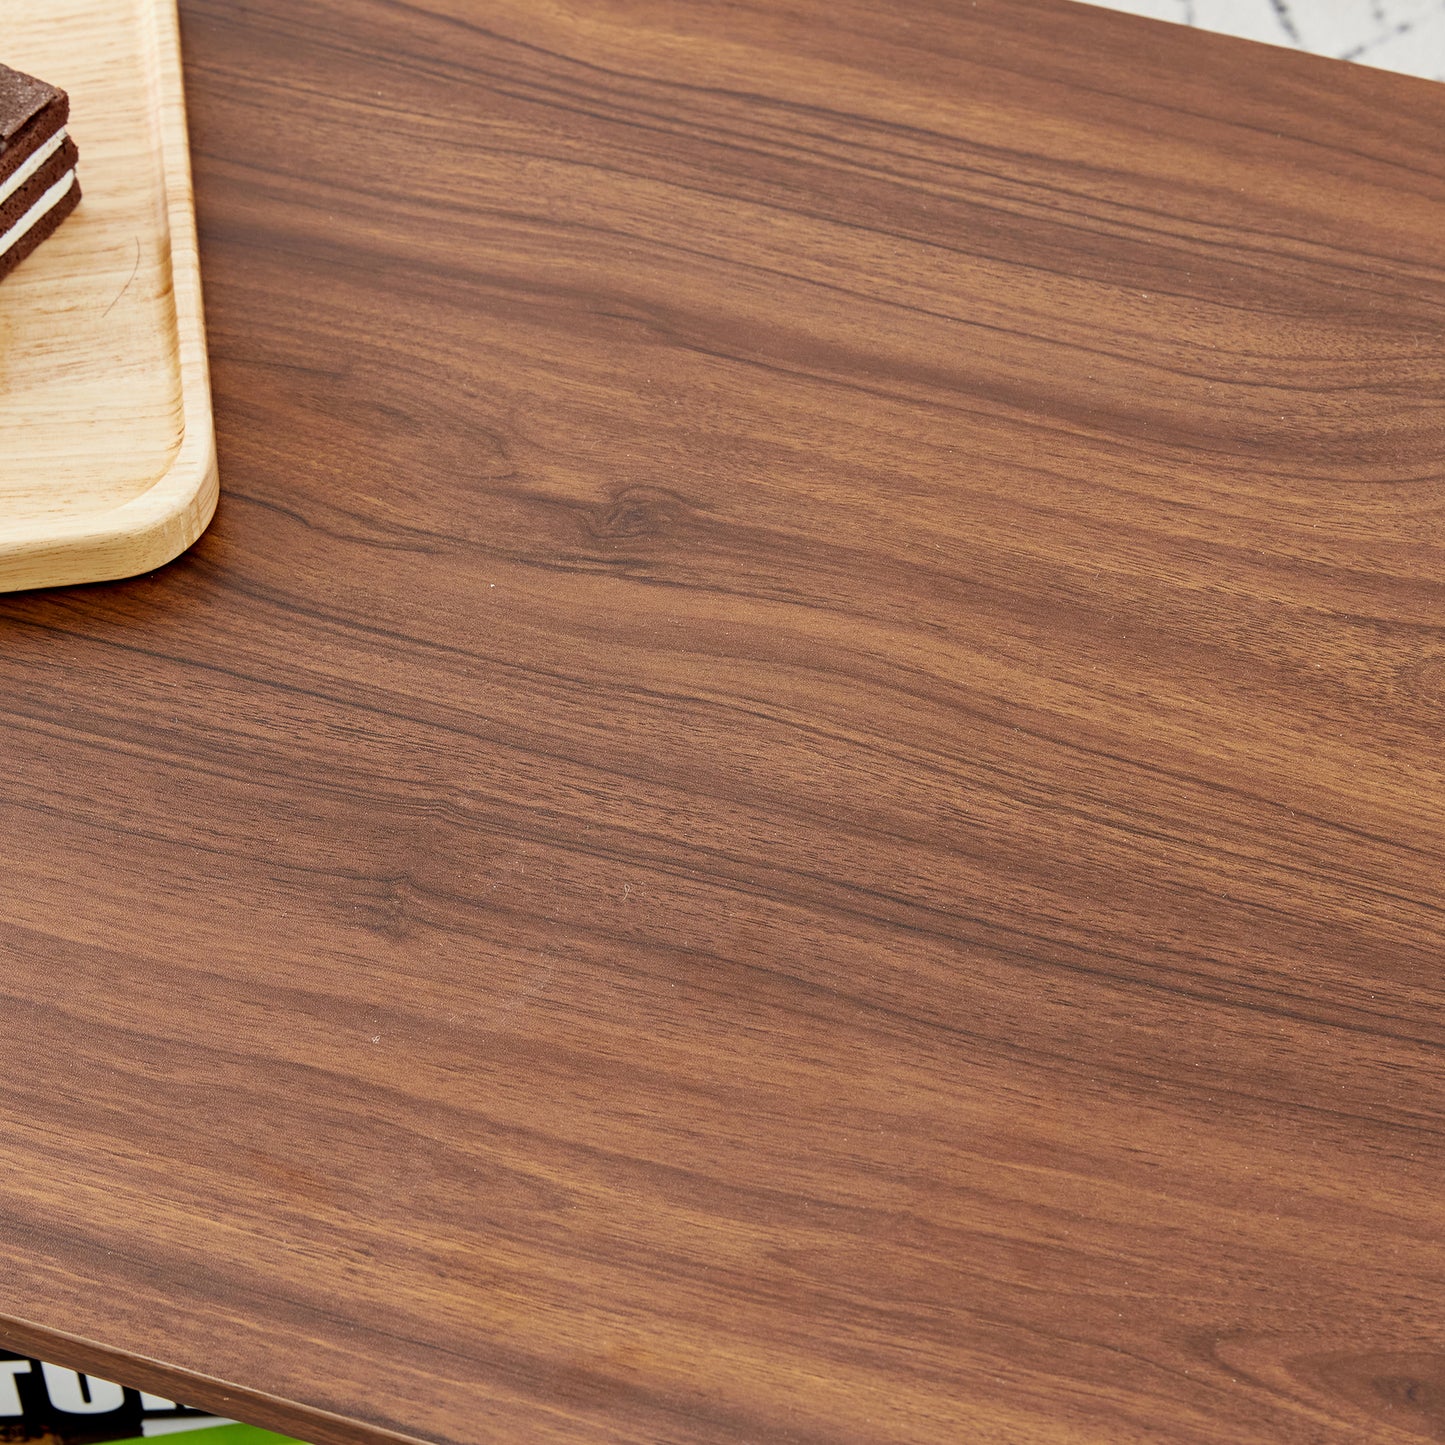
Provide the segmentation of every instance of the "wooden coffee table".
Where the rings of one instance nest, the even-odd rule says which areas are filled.
[[[331,0],[188,0],[181,8],[224,500],[214,529],[176,566],[130,583],[0,599],[0,1342],[316,1441],[1059,1445],[1419,1442],[1445,1431],[1445,938],[1445,630],[1445,88],[1051,0]]]

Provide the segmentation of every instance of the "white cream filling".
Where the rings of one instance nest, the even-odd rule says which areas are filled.
[[[22,239],[57,205],[62,201],[75,181],[75,171],[72,169],[46,191],[12,227],[0,237],[0,257],[4,256],[10,249]]]
[[[33,176],[60,150],[67,137],[67,129],[63,127],[27,159],[12,175],[0,182],[0,206],[4,203]]]

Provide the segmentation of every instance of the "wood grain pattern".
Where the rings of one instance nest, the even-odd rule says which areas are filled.
[[[0,55],[10,64],[68,89],[72,99],[71,131],[79,140],[85,198],[76,213],[0,289],[0,591],[125,577],[167,563],[201,534],[216,506],[217,479],[175,0],[0,0]]]
[[[1052,1],[804,0],[185,0],[183,15],[226,505],[197,549],[151,579],[0,603],[5,774],[0,782],[0,1338],[321,1442],[981,1442],[985,1445],[1397,1445],[1445,1437],[1445,1259],[1442,1255],[1442,807],[1445,89]]]

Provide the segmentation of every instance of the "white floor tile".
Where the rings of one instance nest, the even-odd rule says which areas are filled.
[[[1094,3],[1159,19],[1176,21],[1263,42],[1290,46],[1428,78],[1445,79],[1445,0],[1087,0]]]

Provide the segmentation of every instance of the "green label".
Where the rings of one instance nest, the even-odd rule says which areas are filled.
[[[26,1357],[0,1351],[0,1445],[157,1445],[295,1445],[300,1443],[272,1433],[195,1410],[170,1399]]]

